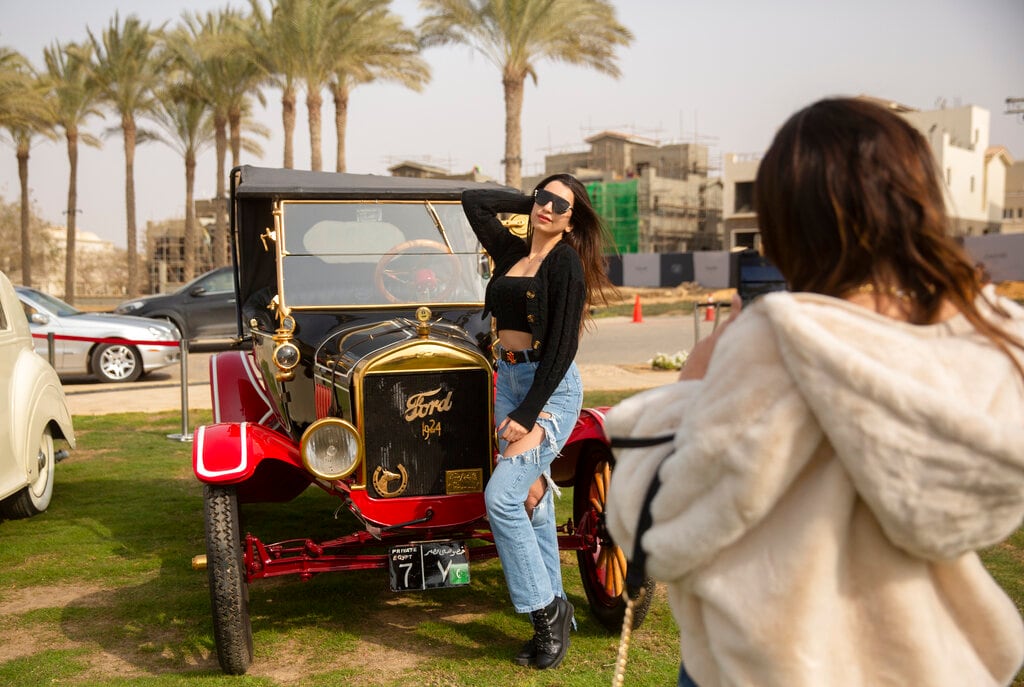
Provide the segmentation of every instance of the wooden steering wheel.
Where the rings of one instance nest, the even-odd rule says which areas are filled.
[[[462,264],[444,243],[428,239],[415,239],[398,244],[389,249],[379,260],[375,269],[374,280],[377,289],[390,303],[411,302],[436,302],[444,299],[453,291],[461,274]],[[430,254],[423,254],[423,250],[430,250]]]

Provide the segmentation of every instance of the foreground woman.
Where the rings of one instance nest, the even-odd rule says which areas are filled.
[[[886,685],[973,686],[1009,684],[1024,658],[1024,627],[1016,607],[985,570],[975,552],[1014,533],[1024,517],[1024,309],[981,284],[972,261],[948,235],[941,183],[927,142],[907,122],[889,111],[854,98],[818,102],[794,115],[780,130],[758,169],[755,198],[765,253],[784,275],[792,292],[766,295],[693,351],[676,384],[633,397],[609,413],[607,427],[611,437],[669,434],[672,440],[658,447],[619,452],[608,499],[608,527],[618,543],[631,552],[645,493],[656,472],[662,484],[649,506],[654,523],[641,539],[651,575],[668,583],[670,602],[681,632],[681,685],[836,686]]]

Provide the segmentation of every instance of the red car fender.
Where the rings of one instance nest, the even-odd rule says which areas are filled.
[[[579,441],[595,439],[603,443],[608,443],[604,428],[605,414],[609,407],[600,407],[596,408],[583,408],[567,442],[567,446]]]
[[[209,361],[213,415],[215,423],[228,422],[251,422],[279,428],[276,411],[251,353],[246,351],[225,351],[212,356]]]
[[[570,436],[558,457],[552,464],[552,476],[556,483],[562,486],[572,486],[575,480],[577,464],[582,452],[594,450],[596,444],[608,447],[608,441],[604,429],[605,413],[610,407],[583,408]]]
[[[263,461],[271,460],[279,461],[302,470],[302,463],[297,446],[290,438],[262,425],[247,422],[237,423],[223,423],[201,426],[195,431],[193,445],[193,467],[196,478],[205,483],[216,484],[233,484],[243,482],[251,477]]]

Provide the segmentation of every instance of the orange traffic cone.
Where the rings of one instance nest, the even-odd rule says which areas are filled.
[[[715,319],[714,307],[714,303],[711,295],[709,294],[707,298],[707,302],[705,310],[705,315],[704,322],[713,322]]]
[[[633,312],[633,316],[632,323],[643,323],[642,310],[640,300],[640,295],[636,293]]]

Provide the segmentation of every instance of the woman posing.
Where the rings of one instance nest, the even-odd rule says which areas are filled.
[[[603,255],[603,229],[583,185],[571,175],[557,174],[540,181],[531,197],[504,190],[466,190],[461,201],[472,228],[494,261],[494,271],[486,291],[484,315],[492,314],[497,328],[497,391],[494,411],[500,454],[485,491],[487,513],[515,611],[531,614],[535,634],[515,658],[516,663],[544,669],[558,666],[566,654],[574,611],[562,588],[553,499],[556,488],[550,477],[550,467],[575,425],[582,403],[582,384],[574,360],[585,312],[594,297],[604,298],[603,289],[608,286]],[[530,229],[525,241],[510,233],[496,216],[501,213],[530,214]]]
[[[611,436],[671,436],[661,448],[621,451],[611,482],[606,521],[615,541],[631,552],[647,487],[656,473],[662,486],[649,505],[653,523],[641,538],[651,576],[668,583],[669,597],[682,637],[681,685],[835,686],[980,686],[1009,684],[1024,658],[1024,627],[1013,603],[986,571],[974,551],[1001,541],[1018,528],[1024,515],[1024,310],[980,283],[974,264],[948,234],[943,192],[931,150],[921,134],[894,113],[860,99],[821,100],[794,115],[780,130],[759,167],[754,195],[765,255],[782,271],[792,292],[766,295],[745,309],[714,338],[695,347],[677,384],[637,395],[611,411],[606,426]]]

